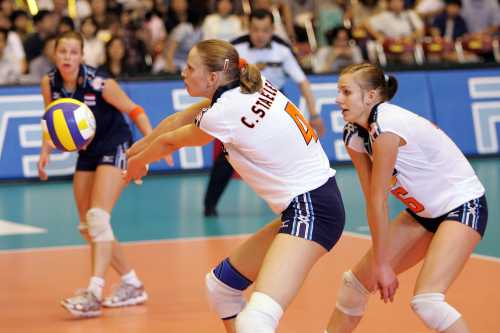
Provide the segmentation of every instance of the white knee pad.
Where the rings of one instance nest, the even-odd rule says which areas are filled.
[[[104,210],[100,208],[92,208],[87,211],[86,217],[90,236],[94,242],[100,242],[111,241],[115,240],[115,238],[111,226],[110,221],[111,217],[109,213]]]
[[[350,316],[361,316],[364,314],[366,306],[370,293],[356,277],[351,271],[343,272],[342,284],[337,297],[336,307],[341,311],[346,314]]]
[[[461,317],[460,313],[446,302],[444,294],[440,293],[422,293],[424,294],[419,294],[413,297],[411,301],[411,306],[413,310],[421,319],[425,324],[425,325],[431,329],[441,332],[448,328],[457,320]]]
[[[283,310],[280,304],[266,294],[259,292],[254,292],[251,297],[246,307],[238,315],[236,319],[235,325],[237,333],[274,333],[283,314]]]
[[[246,303],[243,295],[243,291],[232,288],[221,281],[210,271],[206,276],[205,280],[206,284],[207,296],[210,303],[215,312],[217,312],[221,319],[229,319],[234,317],[244,308]]]

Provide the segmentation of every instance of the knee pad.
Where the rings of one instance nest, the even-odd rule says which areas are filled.
[[[247,305],[242,312],[239,313],[236,319],[235,325],[237,333],[274,333],[283,314],[283,310],[280,304],[266,294],[259,292],[254,292],[251,297]]]
[[[223,320],[234,318],[245,306],[245,300],[243,296],[243,292],[252,282],[245,277],[234,268],[229,261],[227,258],[206,275],[206,287],[208,300],[212,307]]]
[[[104,210],[100,208],[92,208],[87,211],[86,217],[88,226],[88,230],[91,238],[93,242],[100,242],[111,241],[115,240],[115,238],[111,227],[110,220],[111,217],[109,213]]]
[[[364,314],[366,306],[370,293],[356,277],[351,271],[343,272],[342,284],[338,293],[337,299],[336,306],[340,311],[350,316],[361,316]]]
[[[450,327],[454,322],[460,318],[461,314],[455,309],[447,303],[446,304],[444,294],[440,293],[424,293],[422,294],[415,295],[411,301],[411,306],[413,310],[420,318],[428,328],[441,332]]]

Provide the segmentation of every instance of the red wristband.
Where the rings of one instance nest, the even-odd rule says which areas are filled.
[[[137,105],[133,110],[128,113],[128,116],[135,122],[139,116],[145,112],[143,108],[141,106]]]

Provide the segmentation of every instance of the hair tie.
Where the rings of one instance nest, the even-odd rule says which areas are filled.
[[[227,72],[228,70],[229,64],[229,60],[227,57],[224,61],[223,70],[223,72]]]
[[[245,69],[243,68],[247,65],[247,61],[243,58],[240,57],[239,60],[239,68],[240,70]]]

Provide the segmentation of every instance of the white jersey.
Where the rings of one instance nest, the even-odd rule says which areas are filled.
[[[370,132],[352,123],[346,124],[344,131],[344,140],[347,146],[353,150],[371,155],[371,146],[380,133],[389,132],[394,133],[403,139],[407,143],[399,147],[394,172],[392,193],[418,215],[427,218],[433,218],[441,216],[469,201],[483,195],[485,190],[469,163],[454,142],[440,129],[429,121],[405,109],[389,103],[382,103],[375,107],[370,114],[369,120]]]
[[[198,127],[223,143],[229,162],[240,175],[268,204],[275,213],[280,213],[287,208],[294,197],[320,187],[336,172],[330,168],[329,161],[315,133],[305,120],[298,109],[278,90],[263,78],[264,86],[259,92],[251,94],[243,94],[240,90],[238,82],[219,88],[212,100],[212,106],[199,114],[196,121]]]

